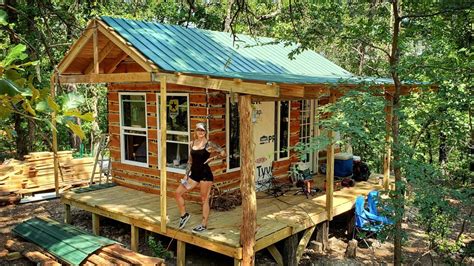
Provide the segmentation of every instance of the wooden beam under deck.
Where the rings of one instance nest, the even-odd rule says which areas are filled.
[[[211,211],[208,232],[197,234],[191,231],[192,225],[180,230],[178,228],[179,213],[175,201],[169,201],[167,211],[169,220],[166,233],[161,232],[160,201],[159,195],[147,193],[122,186],[117,186],[111,188],[83,193],[67,192],[61,198],[61,203],[128,224],[194,245],[234,258],[237,265],[242,261],[242,248],[240,244],[240,231],[242,210],[241,206],[229,211],[223,212]],[[324,194],[307,200],[303,195],[288,194],[278,199],[264,197],[256,200],[258,206],[256,239],[254,252],[264,249],[290,236],[328,220],[325,204],[326,198]],[[353,188],[345,188],[334,192],[334,216],[352,210],[357,195],[365,195],[373,189],[382,189],[377,177],[372,177],[366,182],[358,182]],[[190,203],[187,207],[191,215],[190,225],[200,223],[201,204]],[[318,176],[314,181],[322,183],[322,177]],[[65,207],[67,212],[71,207]]]

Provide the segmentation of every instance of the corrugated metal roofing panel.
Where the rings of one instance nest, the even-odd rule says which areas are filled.
[[[71,264],[72,265],[78,265],[91,254],[100,248],[107,245],[116,244],[117,242],[103,237],[91,235],[70,225],[65,224],[61,224],[55,221],[43,218],[38,218],[36,217],[17,225],[13,230],[14,233],[36,244],[62,260]]]
[[[297,45],[289,45],[273,40],[275,39],[261,37],[255,38],[245,35],[237,35],[238,40],[234,43],[231,35],[227,33],[150,22],[103,16],[101,19],[163,70],[230,78],[240,78],[244,80],[253,80],[282,83],[307,84],[316,84],[327,83],[332,84],[340,82],[347,83],[357,83],[366,82],[385,83],[386,79],[359,78],[315,52],[307,50],[297,54],[293,60],[288,58],[288,54],[295,49]]]

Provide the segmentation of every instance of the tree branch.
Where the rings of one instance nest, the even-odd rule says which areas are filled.
[[[449,9],[446,9],[436,12],[428,14],[412,14],[401,16],[400,17],[401,20],[408,18],[425,18],[432,17],[444,14],[453,13],[457,12],[458,11],[470,10],[473,8],[471,7],[467,7],[467,6],[465,7]]]
[[[268,20],[277,16],[280,14],[281,14],[282,4],[281,0],[278,0],[277,3],[277,9],[272,12],[268,14],[257,16],[257,20],[261,21]]]

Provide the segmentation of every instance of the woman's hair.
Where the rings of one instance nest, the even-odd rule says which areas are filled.
[[[192,135],[194,135],[194,139],[197,139],[198,138],[197,133],[196,127],[194,130],[194,134]],[[205,131],[205,136],[206,140],[208,137],[208,133],[206,129]],[[205,128],[205,124],[201,122],[200,122],[195,125],[199,124],[203,124]]]

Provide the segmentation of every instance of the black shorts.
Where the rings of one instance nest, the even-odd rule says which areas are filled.
[[[191,170],[190,178],[195,181],[197,182],[204,181],[213,181],[213,175],[209,165],[208,166],[207,164],[200,167],[192,167]]]

